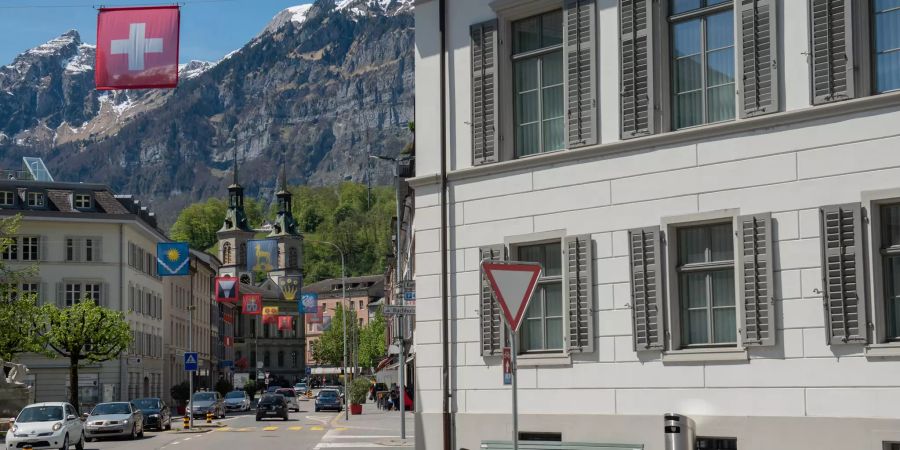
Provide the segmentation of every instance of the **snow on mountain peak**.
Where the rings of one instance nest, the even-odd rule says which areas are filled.
[[[77,31],[73,29],[45,43],[26,51],[25,54],[36,55],[48,55],[57,53],[62,49],[70,45],[80,45],[81,41],[80,36]]]
[[[313,4],[305,4],[303,5],[294,6],[286,8],[285,10],[292,14],[290,20],[296,23],[301,24],[306,21],[308,13]]]
[[[186,64],[179,64],[179,77],[186,79],[191,79],[200,75],[218,63],[213,62],[196,60],[192,60]]]

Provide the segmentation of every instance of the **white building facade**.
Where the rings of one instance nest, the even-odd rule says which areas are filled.
[[[518,337],[519,431],[527,438],[664,449],[663,414],[685,414],[696,423],[696,449],[900,449],[900,269],[896,268],[900,231],[900,10],[898,2],[843,0],[447,0],[441,24],[441,0],[416,2],[417,177],[409,181],[416,193],[416,448],[492,448],[482,442],[511,440],[511,391],[503,385],[501,351],[506,346],[499,309],[478,269],[483,258],[542,262],[544,272]],[[444,447],[441,257],[441,206],[447,207],[447,271],[450,447]],[[441,147],[446,148],[446,204],[442,206]]]

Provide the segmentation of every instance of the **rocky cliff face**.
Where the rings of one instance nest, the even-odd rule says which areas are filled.
[[[94,47],[83,43],[74,30],[17,57],[10,66],[0,67],[0,168],[19,168],[21,156],[42,155],[57,180],[105,182],[118,192],[135,194],[150,200],[166,226],[182,206],[205,197],[224,195],[233,152],[237,148],[241,161],[241,181],[251,195],[269,201],[275,184],[275,168],[285,153],[290,183],[326,184],[344,180],[365,180],[368,150],[373,154],[396,155],[411,137],[406,127],[413,115],[413,23],[411,0],[319,0],[313,4],[285,9],[247,45],[216,63],[194,61],[181,67],[179,88],[169,91],[136,91],[100,92],[93,90]],[[372,164],[373,182],[388,182],[391,168],[378,162]]]

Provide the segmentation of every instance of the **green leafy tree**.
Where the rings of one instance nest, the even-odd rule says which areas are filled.
[[[224,378],[220,378],[216,383],[214,389],[224,397],[227,393],[232,391],[234,388],[233,384]]]
[[[192,249],[204,251],[213,247],[217,242],[216,233],[222,226],[227,208],[227,202],[219,198],[211,198],[204,202],[195,203],[182,210],[172,227],[169,234],[174,241],[187,241]],[[264,216],[262,206],[257,202],[251,199],[245,199],[245,209],[250,225],[254,227],[261,225]]]
[[[19,354],[29,352],[44,352],[46,346],[39,331],[45,327],[45,318],[38,305],[36,295],[19,292],[18,284],[23,278],[36,273],[36,266],[30,266],[23,268],[11,268],[0,260],[0,325],[0,359],[9,361],[15,359]],[[21,216],[16,216],[0,219],[0,254],[6,252],[8,248],[16,242],[14,238],[20,226]]]
[[[314,360],[320,363],[332,366],[342,366],[343,363],[344,351],[343,315],[345,311],[341,305],[337,305],[330,327],[322,333],[318,340],[312,342],[312,355]],[[349,337],[356,333],[358,326],[355,312],[350,309],[347,319],[348,345],[351,343]]]
[[[185,405],[190,396],[190,386],[188,381],[184,381],[172,386],[170,393],[173,399],[181,405]]]
[[[257,392],[258,388],[257,384],[255,380],[249,380],[244,384],[243,389],[251,399],[253,399],[256,392]]]
[[[386,354],[386,322],[380,308],[375,312],[375,316],[360,331],[359,363],[363,367],[375,367],[378,363]]]
[[[120,353],[128,347],[132,339],[130,328],[124,318],[123,313],[99,306],[90,299],[84,299],[70,307],[60,308],[52,304],[44,305],[42,309],[48,320],[44,336],[48,346],[59,355],[69,359],[70,389],[69,403],[79,409],[78,387],[78,368],[84,362],[102,362],[117,358]]]

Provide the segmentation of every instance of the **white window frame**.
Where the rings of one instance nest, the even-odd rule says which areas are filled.
[[[46,203],[45,193],[41,192],[30,191],[26,193],[26,202],[27,206],[32,207],[45,207]]]
[[[667,351],[663,351],[663,362],[686,362],[716,360],[732,360],[747,361],[748,352],[743,343],[741,320],[743,297],[743,247],[739,234],[735,231],[740,229],[739,217],[741,212],[737,209],[725,209],[715,211],[667,217],[662,218],[661,229],[664,233],[664,251],[661,256],[666,272],[665,283],[666,295],[664,308],[666,313]],[[732,223],[732,235],[734,250],[735,319],[737,334],[734,345],[701,347],[686,347],[682,346],[681,295],[677,272],[678,254],[678,229],[727,222]]]
[[[870,316],[865,319],[871,326],[871,344],[866,346],[866,356],[872,357],[885,356],[900,356],[900,341],[888,341],[886,337],[887,326],[886,307],[886,284],[884,278],[884,267],[883,260],[880,250],[882,245],[881,224],[882,226],[881,210],[882,206],[893,204],[900,204],[900,188],[868,191],[861,192],[862,205],[866,212],[869,220],[863,222],[866,229],[864,234],[868,236],[867,249],[868,266],[870,270],[865,275],[872,288],[868,308]]]
[[[32,235],[30,236],[20,236],[19,261],[37,261],[41,260],[41,237]],[[33,258],[26,258],[26,248],[30,248],[31,251],[27,252],[28,256],[33,256]],[[29,242],[33,239],[33,244]]]
[[[73,204],[74,208],[79,209],[89,209],[93,206],[93,202],[90,194],[86,193],[75,193],[73,197]],[[86,200],[86,202],[82,202],[82,200]]]
[[[20,251],[19,247],[20,243],[20,240],[18,236],[12,236],[8,238],[12,241],[6,249],[0,254],[0,258],[4,261],[15,261],[19,259]]]
[[[16,193],[12,191],[0,191],[0,206],[15,206],[15,197]]]

